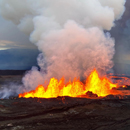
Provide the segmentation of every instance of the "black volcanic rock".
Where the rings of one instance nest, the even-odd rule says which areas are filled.
[[[86,94],[87,97],[93,98],[97,98],[98,96],[98,95],[91,92],[92,91],[87,91]]]
[[[130,100],[126,99],[87,99],[83,98],[57,97],[59,98],[45,99],[31,98],[27,99],[21,98],[12,99],[0,100],[0,130],[44,130],[42,129],[49,130],[55,130],[53,129],[60,130],[62,129],[67,130],[80,130],[78,129],[87,130],[129,130],[130,128],[129,121],[130,123]]]

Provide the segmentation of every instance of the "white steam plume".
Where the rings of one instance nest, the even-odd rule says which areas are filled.
[[[0,6],[1,14],[5,19],[13,21],[18,27],[22,31],[30,35],[30,39],[38,48],[42,53],[38,58],[38,63],[41,68],[41,72],[34,68],[28,73],[27,73],[23,79],[23,83],[27,90],[33,89],[39,84],[43,84],[44,80],[48,80],[52,77],[61,78],[63,75],[67,80],[71,78],[72,79],[75,77],[84,77],[94,68],[105,71],[108,71],[113,65],[112,59],[114,54],[114,41],[108,33],[104,34],[103,30],[110,30],[114,25],[114,21],[120,19],[124,11],[125,0],[63,0],[36,0],[38,1],[30,0],[0,0]],[[43,73],[47,67],[47,74]]]

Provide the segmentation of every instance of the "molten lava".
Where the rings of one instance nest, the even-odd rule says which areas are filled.
[[[94,69],[91,73],[86,80],[86,82],[84,85],[81,81],[77,80],[74,80],[72,83],[71,81],[66,84],[64,84],[64,80],[63,78],[59,81],[55,78],[51,78],[49,84],[46,88],[42,85],[39,85],[36,89],[29,92],[26,92],[22,94],[19,94],[19,97],[29,98],[30,97],[35,98],[33,97],[42,98],[55,98],[59,96],[65,96],[76,97],[80,97],[85,96],[88,91],[91,91],[93,93],[103,97],[108,95],[111,94],[115,95],[121,93],[117,90],[112,88],[117,88],[118,85],[113,83],[105,77],[100,78],[97,71]]]
[[[109,81],[106,77],[100,78],[99,77],[99,76],[96,70],[94,70],[87,79],[86,84],[86,89],[84,90],[89,91],[93,92],[93,93],[98,95],[99,96],[104,96],[108,95],[112,93],[112,88],[116,88],[117,86],[117,84],[114,84]]]

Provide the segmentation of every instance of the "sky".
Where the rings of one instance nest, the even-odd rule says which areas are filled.
[[[17,70],[24,70],[32,68],[30,67],[37,64],[36,59],[36,58],[39,53],[39,52],[36,46],[29,41],[29,36],[25,35],[23,32],[19,31],[19,30],[16,25],[15,25],[10,21],[8,21],[2,18],[2,16],[0,16],[0,69],[3,70],[8,70],[12,69]]]
[[[18,29],[16,25],[15,25],[10,21],[8,21],[2,18],[2,16],[0,16],[0,69],[6,70],[11,69],[23,70],[24,69],[29,69],[33,66],[37,65],[37,61],[36,60],[39,53],[39,52],[36,46],[32,44],[29,40],[29,36],[26,35]],[[124,14],[120,20],[116,21],[116,25],[112,29],[110,32],[112,37],[115,39],[115,48],[116,52],[113,60],[115,65],[113,69],[115,73],[119,73],[130,74],[130,29],[130,1],[128,0],[127,0],[126,5],[126,9]]]
[[[127,0],[125,5],[126,9],[121,19],[117,21],[116,22],[115,28],[114,26],[110,32],[112,37],[114,38],[115,42],[115,51],[114,60],[113,58],[115,66],[114,67],[114,72],[117,73],[130,75],[130,1],[128,0]]]

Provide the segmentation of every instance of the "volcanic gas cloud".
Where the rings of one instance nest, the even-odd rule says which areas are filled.
[[[38,64],[40,68],[40,72],[36,67],[32,67],[32,69],[23,77],[22,81],[25,88],[23,89],[26,91],[35,90],[28,93],[20,94],[19,97],[39,97],[50,97],[65,96],[69,96],[76,97],[74,96],[84,95],[87,91],[91,91],[99,96],[105,96],[109,94],[119,94],[119,92],[115,91],[111,88],[115,88],[119,87],[117,83],[114,84],[109,80],[105,77],[101,77],[108,71],[110,71],[113,66],[113,62],[112,59],[115,52],[114,47],[114,40],[108,32],[103,30],[109,30],[115,25],[114,21],[120,19],[125,9],[124,5],[126,0],[59,0],[24,0],[26,1],[18,0],[0,0],[0,8],[1,14],[5,19],[10,20],[15,23],[20,30],[24,32],[30,36],[30,41],[35,44],[42,53],[37,57]],[[85,83],[83,83],[78,79],[85,80]],[[36,92],[41,93],[37,96]],[[50,83],[45,82],[50,80]],[[45,85],[45,83],[48,84],[50,85]]]

